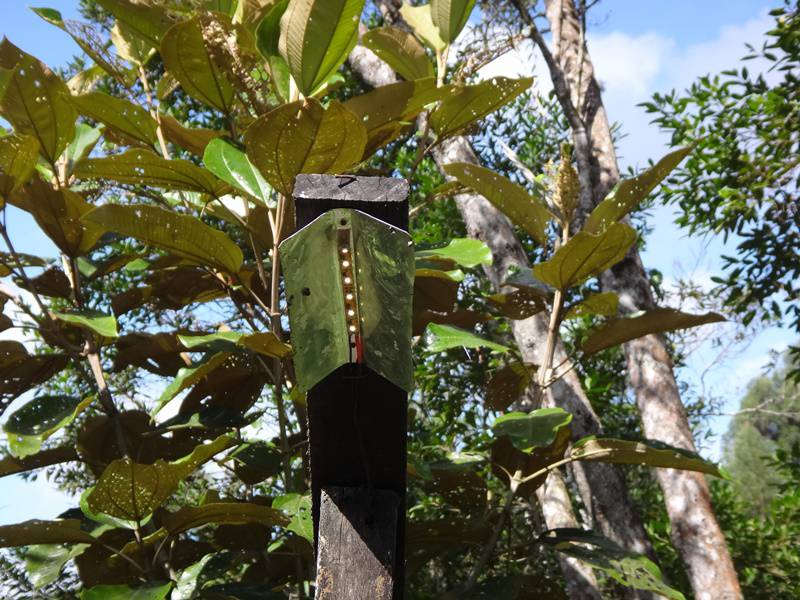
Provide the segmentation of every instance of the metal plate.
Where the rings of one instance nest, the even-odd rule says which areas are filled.
[[[305,392],[341,365],[351,362],[362,362],[388,380],[407,391],[413,388],[413,369],[411,357],[411,321],[414,268],[414,257],[411,239],[406,232],[354,209],[334,209],[322,215],[280,244],[281,263],[284,272],[295,367],[300,391]]]

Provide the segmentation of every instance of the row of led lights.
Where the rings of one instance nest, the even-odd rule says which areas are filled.
[[[357,313],[355,303],[354,284],[350,248],[347,246],[342,246],[340,250],[342,257],[341,263],[343,279],[342,278],[345,295],[345,307],[348,324],[348,331],[353,334],[358,332]]]

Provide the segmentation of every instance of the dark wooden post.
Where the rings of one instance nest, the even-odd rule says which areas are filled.
[[[329,600],[398,600],[403,596],[404,562],[407,413],[408,393],[361,364],[344,364],[308,392],[308,425],[315,546],[317,553],[317,598]],[[408,186],[404,180],[391,178],[320,175],[299,175],[296,181],[294,194],[297,228],[304,227],[324,213],[335,208],[352,208],[408,231]]]

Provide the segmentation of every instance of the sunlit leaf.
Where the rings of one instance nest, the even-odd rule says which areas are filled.
[[[417,6],[413,6],[405,2],[400,9],[400,13],[403,19],[411,28],[416,35],[431,48],[438,52],[444,49],[447,44],[442,39],[438,29],[434,24],[432,19],[431,4],[426,4]]]
[[[196,350],[217,350],[234,351],[238,347],[245,348],[261,354],[282,359],[291,353],[291,347],[287,344],[280,342],[273,332],[261,332],[248,334],[240,332],[225,331],[211,334],[199,335],[178,335],[178,339],[187,349]]]
[[[713,312],[702,314],[689,314],[673,309],[660,307],[632,316],[612,320],[592,332],[582,346],[584,354],[589,355],[610,347],[650,334],[659,333],[698,326],[711,323],[722,322],[726,320],[723,316]]]
[[[604,199],[597,205],[589,216],[584,226],[584,230],[591,233],[602,232],[612,224],[618,221],[639,205],[666,176],[693,150],[695,146],[686,146],[678,149],[661,158],[655,165],[632,178],[621,180]]]
[[[123,59],[137,65],[144,65],[154,53],[154,47],[139,37],[125,24],[117,20],[111,30],[111,39],[116,49],[117,55]]]
[[[77,123],[75,136],[63,155],[67,162],[67,172],[71,175],[72,169],[75,163],[89,155],[96,145],[103,133],[102,128],[95,128],[83,123]]]
[[[140,3],[129,0],[97,0],[97,4],[106,10],[127,27],[130,32],[149,44],[152,48],[158,48],[162,37],[169,28],[173,22],[165,9],[157,5]]]
[[[300,91],[305,96],[309,96],[335,73],[348,56],[358,40],[358,27],[365,0],[291,0],[281,19],[280,30],[279,48]]]
[[[290,522],[286,529],[295,533],[309,542],[313,544],[313,523],[311,511],[311,500],[310,496],[305,496],[295,493],[290,493],[278,497],[273,500],[272,507],[280,510],[290,517]]]
[[[4,38],[0,44],[0,67],[14,71],[0,100],[0,115],[13,125],[15,132],[33,136],[39,143],[41,153],[50,164],[54,164],[74,136],[77,113],[69,99],[69,91],[61,79],[35,58],[25,53]]]
[[[362,38],[361,43],[372,51],[395,71],[408,81],[435,76],[434,68],[424,48],[417,39],[409,32],[396,27],[381,27],[369,30]]]
[[[564,319],[569,319],[592,315],[607,316],[613,316],[617,314],[619,302],[619,297],[614,292],[604,292],[602,293],[592,294],[580,302],[570,307],[564,316]]]
[[[427,350],[430,352],[439,352],[453,348],[461,347],[468,348],[475,348],[484,347],[494,351],[503,352],[509,352],[509,348],[500,344],[484,339],[470,332],[452,326],[430,323],[427,328]]]
[[[99,335],[106,338],[118,338],[117,323],[113,315],[108,315],[97,311],[87,310],[73,310],[68,312],[62,311],[51,311],[52,315],[59,320],[79,326],[93,331]]]
[[[448,259],[453,261],[462,266],[469,268],[481,265],[488,265],[492,264],[492,258],[491,251],[485,243],[480,240],[469,238],[457,238],[450,241],[447,246],[433,249],[418,251],[414,254],[418,258],[427,258]]]
[[[274,203],[271,198],[272,188],[248,158],[246,154],[228,141],[221,139],[215,139],[207,145],[204,153],[203,160],[207,168],[219,178],[267,205]]]
[[[476,122],[510,102],[529,88],[532,83],[533,78],[509,79],[502,76],[476,84],[457,88],[450,93],[430,115],[430,123],[440,139],[457,134]]]
[[[475,4],[475,0],[431,0],[431,19],[438,30],[443,41],[449,44],[454,42],[466,24]]]
[[[88,533],[82,530],[80,520],[72,519],[50,521],[40,520],[30,520],[17,524],[0,526],[0,547],[15,547],[39,544],[70,543],[80,543],[93,544],[98,541]]]
[[[534,265],[533,273],[536,278],[558,289],[564,290],[579,284],[588,278],[597,275],[621,261],[636,239],[636,232],[628,225],[615,223],[601,234],[596,235],[580,231],[563,246],[546,262]]]
[[[245,133],[247,155],[273,187],[285,195],[291,195],[296,175],[300,173],[342,173],[360,161],[366,144],[366,129],[357,116],[336,101],[331,101],[325,110],[316,99],[308,98],[305,100],[282,105],[254,122]]]
[[[493,171],[477,165],[466,163],[452,163],[444,166],[444,171],[451,176],[456,178],[463,186],[472,190],[483,196],[517,225],[521,227],[526,231],[540,244],[544,246],[548,245],[548,238],[546,232],[546,226],[552,215],[541,200],[530,194],[520,185]]]
[[[45,395],[34,398],[11,414],[6,421],[3,427],[8,438],[9,448],[15,457],[23,458],[37,453],[45,440],[73,420],[77,414],[91,402],[91,397],[84,399],[63,395]]]
[[[137,587],[133,587],[125,585],[99,585],[82,591],[80,596],[81,600],[164,600],[168,596],[173,584],[169,582],[164,584],[156,583],[150,583]]]
[[[177,375],[162,393],[151,413],[154,416],[174,397],[183,390],[191,386],[200,381],[210,373],[218,368],[228,359],[230,355],[224,352],[220,352],[191,366],[180,369]]]
[[[412,336],[420,335],[424,333],[426,326],[430,323],[453,325],[462,329],[473,329],[477,324],[491,320],[492,316],[486,313],[466,309],[462,309],[442,311],[432,311],[428,309],[421,308],[422,304],[416,293],[414,299],[414,309],[412,317]],[[415,290],[420,289],[416,286],[417,281],[415,278]],[[450,304],[450,308],[454,304],[454,300]]]
[[[191,128],[183,126],[180,122],[168,115],[164,114],[160,114],[159,119],[163,132],[167,140],[188,151],[197,156],[202,157],[207,146],[211,141],[223,135],[224,132],[205,128]]]
[[[173,535],[211,523],[220,524],[237,524],[258,523],[268,525],[288,525],[290,520],[279,510],[254,504],[238,502],[213,502],[197,506],[184,506],[177,511],[163,517],[162,522],[164,529]]]
[[[528,413],[514,412],[503,415],[497,418],[492,427],[496,436],[507,436],[518,449],[524,452],[530,452],[535,448],[550,446],[554,442],[559,431],[563,428],[568,426],[572,420],[572,415],[560,408],[554,407],[534,410]]]
[[[127,206],[108,204],[96,208],[85,215],[82,220],[97,227],[135,238],[145,244],[152,245],[202,265],[207,265],[233,273],[237,273],[243,262],[243,255],[238,246],[223,233],[203,223],[196,217],[175,213],[156,206]]]
[[[26,573],[36,589],[54,582],[58,579],[65,564],[83,552],[90,545],[86,544],[76,544],[70,547],[59,544],[42,544],[28,547],[24,555]]]
[[[36,138],[25,134],[13,134],[0,138],[0,207],[4,201],[5,197],[29,180],[33,173],[39,151],[39,144]]]
[[[155,145],[157,138],[156,134],[157,124],[145,109],[124,99],[114,97],[101,92],[91,92],[91,93],[73,97],[72,100],[82,114],[96,121],[101,122],[114,131],[137,143],[142,143],[148,146]]]

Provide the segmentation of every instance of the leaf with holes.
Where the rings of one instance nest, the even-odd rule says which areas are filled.
[[[101,513],[117,519],[141,522],[173,494],[181,481],[201,465],[209,460],[216,454],[229,447],[234,441],[228,436],[223,434],[212,442],[197,446],[191,454],[171,463],[158,458],[153,464],[138,464],[127,458],[114,460],[106,467],[96,484],[86,496],[87,507],[94,513]]]
[[[597,315],[602,316],[612,316],[617,314],[619,302],[619,297],[614,292],[604,292],[590,295],[580,302],[571,306],[565,314],[564,319],[572,319],[587,316]]]
[[[290,517],[290,522],[286,529],[295,533],[309,542],[313,543],[314,536],[311,509],[311,500],[310,496],[305,496],[295,493],[290,493],[278,497],[273,500],[272,507],[280,510]]]
[[[643,465],[653,467],[670,468],[702,472],[722,478],[729,478],[728,474],[717,465],[704,459],[695,453],[668,445],[654,440],[628,440],[608,438],[598,438],[591,436],[582,439],[574,443],[569,456],[577,460],[605,462],[609,463]]]
[[[279,50],[286,62],[300,92],[305,96],[310,96],[333,75],[344,62],[357,43],[359,23],[365,0],[291,0],[280,21],[281,35],[279,41]]]
[[[151,206],[127,206],[107,204],[96,208],[83,216],[82,221],[98,228],[135,238],[145,244],[152,245],[201,265],[207,265],[231,273],[237,273],[243,262],[242,252],[236,244],[223,233],[204,224],[196,217],[174,213],[159,207]]]
[[[432,323],[427,326],[427,348],[429,352],[439,352],[454,348],[475,348],[484,347],[496,352],[509,352],[509,348],[500,344],[484,339],[468,331],[447,325],[441,325]]]
[[[464,267],[471,268],[480,265],[492,265],[492,256],[491,251],[485,243],[479,240],[470,238],[457,238],[450,241],[447,246],[427,250],[417,251],[414,256],[419,259],[440,259],[451,260]]]
[[[430,124],[440,139],[457,134],[486,116],[502,107],[527,90],[532,83],[533,78],[510,79],[503,77],[497,77],[477,84],[455,88],[430,115]]]
[[[199,16],[173,25],[164,35],[159,49],[166,69],[180,84],[186,93],[202,102],[227,114],[231,112],[235,93],[234,89],[210,54],[204,34],[203,24]],[[221,16],[218,22],[222,22]]]
[[[650,168],[644,171],[635,177],[621,180],[604,199],[594,209],[589,216],[583,230],[592,233],[602,232],[612,224],[620,220],[643,201],[662,180],[693,150],[695,146],[686,146],[678,149],[666,155]]]
[[[133,149],[120,154],[102,158],[93,158],[82,160],[76,164],[73,174],[80,179],[106,179],[125,184],[133,184],[204,193],[217,197],[224,195],[227,185],[218,180],[207,170],[181,159],[165,159],[148,150],[140,149]]]
[[[69,90],[61,79],[35,58],[23,52],[5,38],[0,43],[0,67],[14,71],[0,100],[0,115],[14,127],[15,132],[32,136],[39,142],[41,154],[51,165],[55,163],[74,136],[77,113],[69,98]]]
[[[29,180],[33,173],[39,152],[39,143],[35,137],[23,134],[11,134],[0,138],[0,208],[2,206],[6,197]]]
[[[145,4],[128,0],[96,0],[98,4],[116,18],[117,22],[121,23],[134,35],[154,48],[158,48],[162,37],[169,28],[173,22],[164,8],[153,4]]]
[[[531,383],[536,370],[536,365],[518,362],[514,362],[492,372],[486,387],[486,403],[492,410],[503,411],[520,399],[525,391]]]
[[[601,234],[596,235],[585,232],[580,232],[572,238],[547,261],[533,266],[533,273],[536,278],[558,289],[564,290],[579,284],[588,278],[597,275],[621,261],[636,239],[636,232],[628,225],[615,223]]]
[[[473,9],[475,4],[475,0],[431,0],[431,18],[433,23],[438,30],[441,38],[444,42],[451,44],[455,41],[461,31],[466,24]]]
[[[334,100],[324,109],[317,99],[308,98],[305,100],[282,105],[254,122],[247,130],[245,138],[247,155],[273,187],[285,195],[291,195],[296,175],[300,173],[342,173],[360,161],[367,141],[366,129],[357,116]]]
[[[400,9],[400,13],[403,19],[417,36],[427,45],[438,53],[442,51],[447,45],[441,36],[438,29],[434,24],[432,16],[431,4],[427,4],[418,6],[413,6],[404,2]]]
[[[124,99],[114,97],[101,92],[92,92],[84,95],[75,96],[71,99],[81,114],[93,120],[101,122],[116,133],[135,143],[141,143],[151,147],[157,140],[157,123],[145,109]]]
[[[464,275],[459,271],[451,272],[434,269],[416,269],[415,274],[413,292],[413,312],[430,310],[442,313],[447,313],[452,311],[457,299],[458,289]]]
[[[529,194],[522,186],[491,170],[477,165],[466,163],[452,163],[444,166],[444,171],[464,186],[483,196],[517,225],[524,229],[540,244],[545,247],[548,243],[546,231],[547,222],[553,217],[541,199]]]
[[[422,44],[409,32],[396,27],[380,27],[368,31],[362,38],[361,43],[372,51],[405,79],[409,81],[435,76],[434,68]]]
[[[660,307],[631,316],[612,320],[590,333],[588,338],[581,347],[585,355],[590,355],[605,349],[646,335],[700,326],[701,325],[726,321],[725,317],[713,312],[702,314],[691,314],[668,308]]]
[[[22,458],[33,455],[39,451],[43,441],[71,422],[80,412],[90,404],[93,398],[89,397],[83,400],[79,398],[63,395],[46,395],[36,397],[18,409],[9,416],[3,427],[8,439],[9,449],[15,457]]]
[[[272,188],[250,161],[245,153],[228,141],[223,139],[214,139],[206,146],[203,157],[203,161],[206,167],[220,179],[255,198],[266,205],[273,205],[275,201],[271,199]]]

